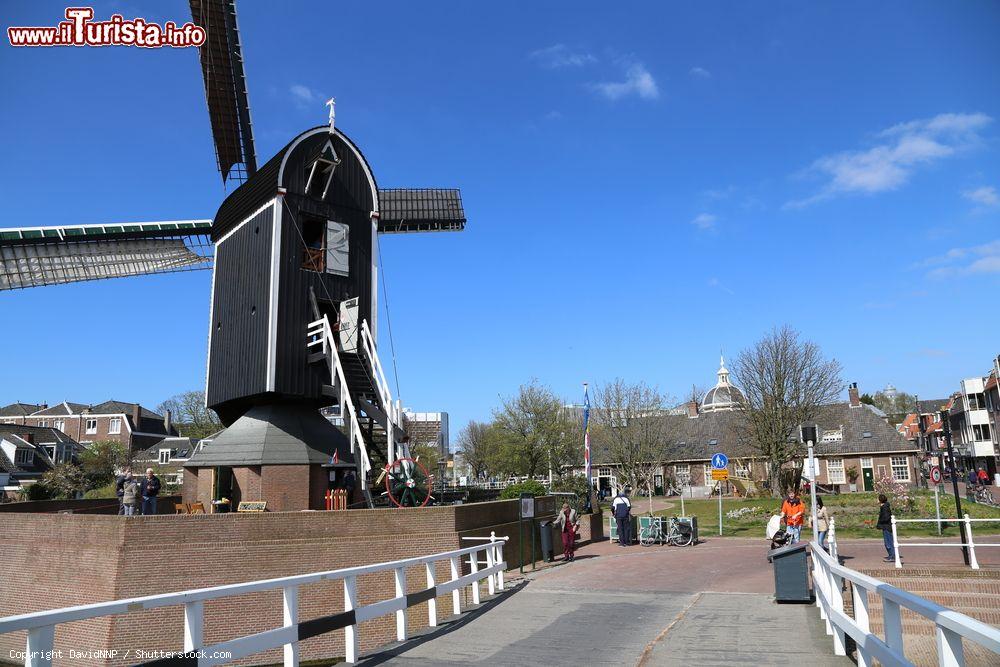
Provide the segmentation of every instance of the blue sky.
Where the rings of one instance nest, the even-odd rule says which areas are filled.
[[[558,3],[268,3],[243,1],[239,13],[259,161],[263,162],[300,130],[325,121],[324,99],[337,96],[338,125],[362,147],[382,187],[458,186],[470,221],[464,233],[383,237],[382,246],[402,398],[416,410],[451,412],[453,436],[469,418],[484,419],[502,396],[533,377],[578,402],[582,382],[641,378],[680,398],[691,384],[713,384],[720,348],[732,356],[775,325],[790,324],[844,364],[845,378],[872,392],[888,383],[930,399],[954,391],[960,378],[985,373],[1000,348],[1000,80],[1000,5],[994,2],[940,3]],[[3,226],[210,218],[226,194],[215,168],[196,50],[113,48],[14,49],[0,46]],[[196,272],[1,294],[3,367],[0,402],[137,400],[149,405],[204,383],[210,272]],[[186,2],[94,3],[97,19],[118,12],[159,22],[189,19]],[[5,2],[5,25],[55,25],[64,3]]]

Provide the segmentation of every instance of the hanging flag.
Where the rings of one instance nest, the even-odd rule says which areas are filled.
[[[585,471],[588,487],[592,489],[591,451],[589,429],[589,424],[590,404],[588,387],[587,383],[584,383],[585,392],[583,418],[584,422],[583,428],[584,432],[585,458]]]
[[[338,452],[339,451],[335,450],[331,458],[330,463],[333,464],[337,464],[339,463],[339,459]]]

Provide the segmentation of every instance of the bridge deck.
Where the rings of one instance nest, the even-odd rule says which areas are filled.
[[[832,656],[832,644],[813,605],[776,605],[770,597],[773,581],[764,540],[713,540],[692,548],[640,547],[621,548],[606,542],[581,549],[575,563],[547,568],[527,577],[513,591],[484,605],[484,611],[466,616],[425,635],[368,657],[362,664],[427,665],[487,663],[505,665],[544,664],[669,665],[774,664],[849,665],[849,659]]]

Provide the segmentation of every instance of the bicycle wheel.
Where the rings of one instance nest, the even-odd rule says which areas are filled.
[[[639,541],[642,546],[652,546],[655,542],[655,531],[650,527],[645,527],[640,530],[639,537]]]
[[[693,536],[691,532],[685,534],[678,531],[671,533],[670,539],[670,543],[675,546],[687,546],[691,544]]]

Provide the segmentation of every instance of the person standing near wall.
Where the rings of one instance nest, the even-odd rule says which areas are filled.
[[[123,479],[121,500],[124,516],[134,516],[139,497],[139,486],[132,476],[130,472],[127,472]]]
[[[142,501],[141,513],[144,515],[155,515],[157,512],[157,502],[158,494],[161,488],[161,482],[155,474],[152,468],[146,468],[146,475],[140,484],[140,490]]]
[[[624,487],[618,493],[612,504],[612,513],[616,520],[619,545],[625,547],[631,545],[631,504]]]
[[[561,535],[564,548],[564,560],[570,562],[574,560],[574,556],[576,533],[579,526],[579,519],[576,510],[572,509],[568,503],[564,503],[557,517],[553,523],[558,529]]]
[[[829,529],[829,514],[827,508],[825,508],[822,497],[817,497],[816,502],[816,512],[813,518],[813,525],[817,535],[817,541],[823,549],[828,551],[826,543],[826,539]]]
[[[884,543],[887,553],[887,557],[883,561],[892,563],[895,559],[895,553],[892,532],[892,511],[887,498],[884,494],[880,494],[878,498],[880,504],[878,520],[875,527],[882,530],[883,534]]]
[[[123,486],[126,480],[131,478],[131,472],[130,468],[125,468],[121,475],[117,476],[116,481],[116,494],[119,500],[119,515],[125,515],[125,508],[123,500]]]

